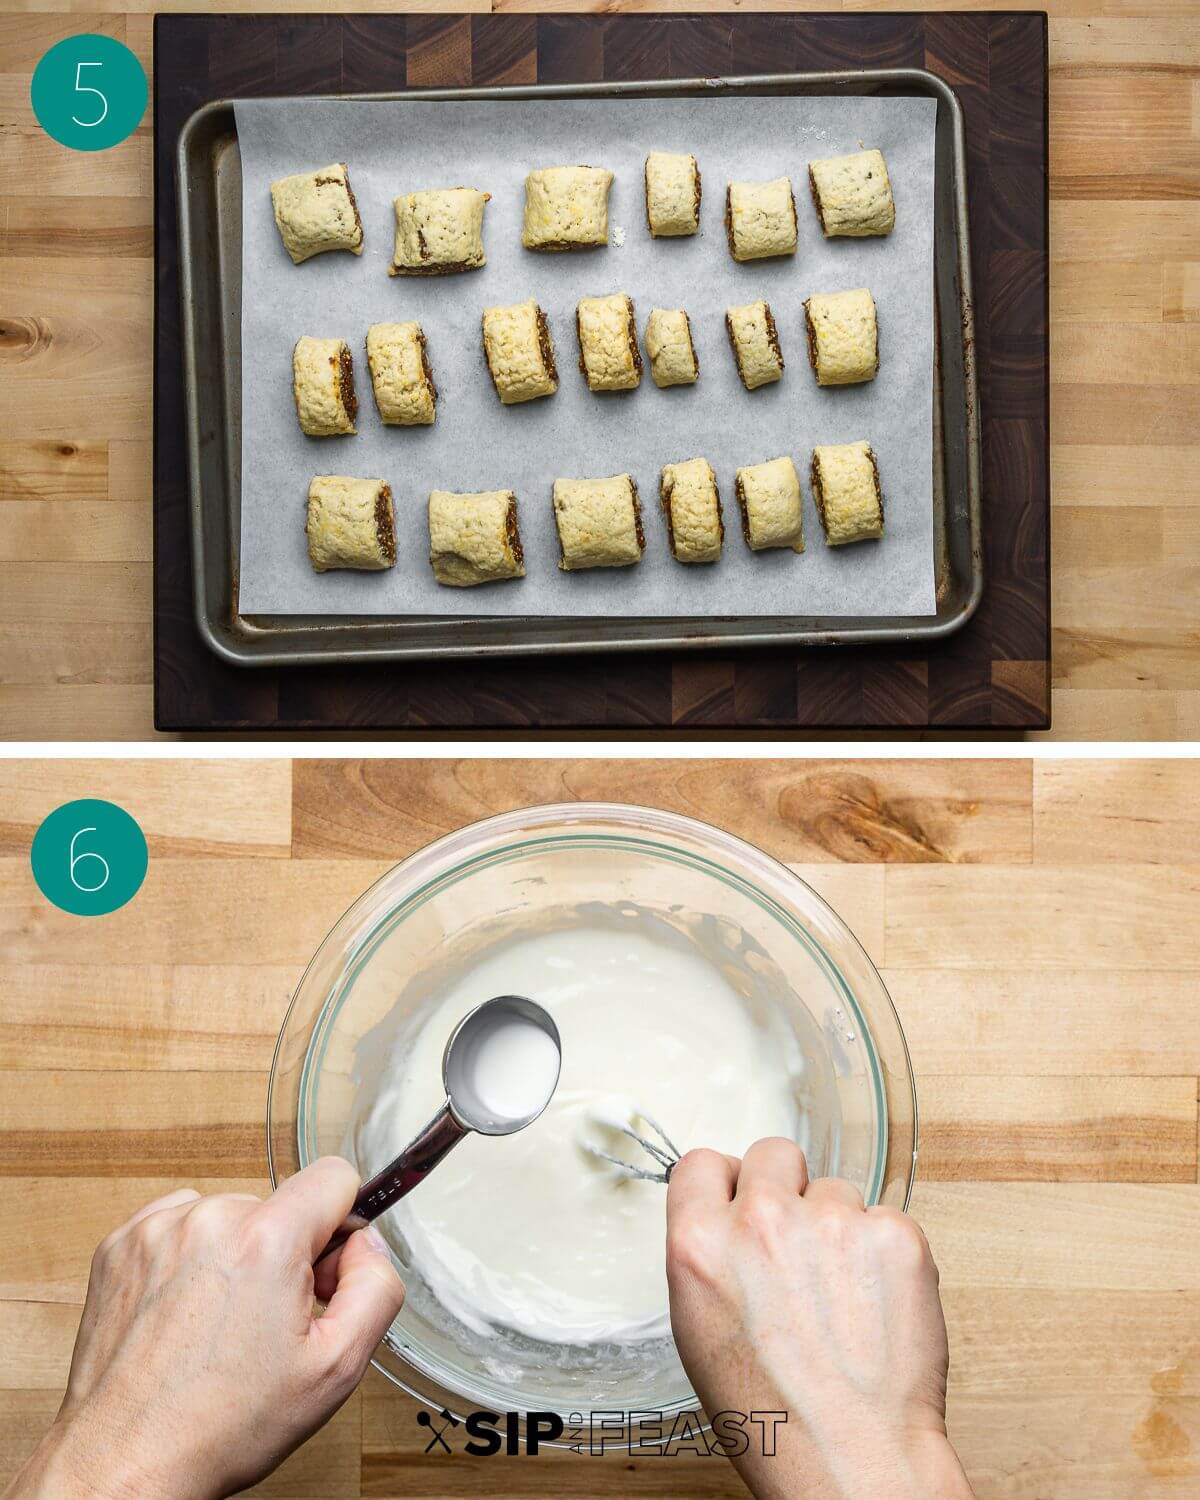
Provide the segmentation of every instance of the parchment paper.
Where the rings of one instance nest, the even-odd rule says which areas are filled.
[[[249,614],[588,615],[924,615],[935,611],[932,530],[933,211],[935,100],[920,98],[703,98],[500,102],[261,100],[235,105],[243,172],[241,612]],[[580,297],[621,291],[634,298],[640,337],[652,306],[687,308],[701,370],[697,385],[659,391],[646,369],[637,392],[592,395],[579,371],[573,309]],[[461,591],[437,586],[428,565],[427,498],[432,490],[515,489],[528,577]],[[398,562],[387,574],[313,573],[302,528],[309,479],[325,472],[386,479],[396,495]],[[463,184],[491,192],[483,223],[487,265],[480,271],[442,278],[389,278],[396,195],[419,188]],[[633,568],[561,572],[550,494],[554,478],[604,476],[632,472],[642,495],[647,548]],[[520,244],[525,173],[536,166],[578,162],[613,170],[608,248],[553,256],[525,251]],[[364,254],[328,253],[294,267],[281,245],[270,206],[271,179],[345,160],[364,224]],[[897,206],[896,228],[889,238],[824,240],[809,198],[807,160],[876,145],[886,156]],[[824,542],[807,479],[812,446],[864,438],[877,452],[885,501],[883,540],[830,550]],[[873,383],[822,390],[808,366],[802,304],[807,294],[869,286],[878,306],[882,368]],[[548,313],[561,385],[552,398],[504,408],[494,394],[479,340],[482,309],[534,296]],[[384,428],[374,407],[363,342],[369,323],[420,320],[441,398],[432,428]],[[352,348],[360,403],[357,436],[311,440],[298,429],[291,387],[291,349],[301,334],[345,338]],[[680,566],[669,554],[658,492],[662,464],[703,454],[716,468],[727,526],[723,558],[712,566]],[[736,467],[791,454],[803,481],[807,552],[747,550],[732,486]],[[799,241],[795,257],[738,265],[728,253],[723,224],[726,182],[790,176],[798,207]],[[650,149],[695,152],[704,184],[700,234],[653,241],[644,222],[643,162]],[[763,297],[772,304],[787,367],[781,382],[748,393],[740,384],[724,326],[724,309]]]

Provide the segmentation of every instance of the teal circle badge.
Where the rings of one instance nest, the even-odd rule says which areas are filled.
[[[43,895],[55,906],[77,916],[99,916],[113,912],[126,904],[140,889],[148,868],[148,851],[145,836],[135,819],[119,805],[99,799],[82,799],[63,804],[47,816],[35,834],[30,857],[33,876]]]
[[[31,102],[37,121],[49,136],[68,148],[81,151],[106,150],[127,138],[138,126],[147,107],[148,89],[146,75],[136,55],[126,45],[104,35],[82,34],[64,39],[48,50],[39,61],[32,77]]]

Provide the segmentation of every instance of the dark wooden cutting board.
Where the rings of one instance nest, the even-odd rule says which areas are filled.
[[[155,719],[159,730],[202,731],[452,729],[874,729],[933,727],[954,730],[1045,728],[1050,720],[1047,31],[1043,12],[879,15],[421,16],[158,15],[155,25]],[[174,150],[181,125],[198,105],[220,97],[394,90],[411,87],[549,83],[863,67],[928,67],[957,89],[966,119],[982,432],[986,590],[977,616],[949,641],[925,647],[832,648],[770,653],[693,654],[259,670],[228,668],[206,649],[193,623],[180,339]]]

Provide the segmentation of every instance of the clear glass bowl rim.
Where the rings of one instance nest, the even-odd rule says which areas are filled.
[[[487,816],[433,840],[397,862],[368,886],[336,921],[314,952],[289,1001],[273,1054],[267,1095],[267,1159],[272,1189],[280,1184],[272,1129],[279,1064],[293,1015],[310,977],[330,948],[338,946],[344,930],[356,928],[382,891],[404,873],[404,887],[353,944],[340,942],[345,974],[397,910],[475,870],[481,858],[495,859],[530,848],[529,835],[553,826],[569,838],[571,825],[599,825],[597,835],[635,841],[648,835],[694,860],[698,856],[719,876],[743,888],[768,909],[784,910],[793,905],[788,893],[798,888],[856,953],[886,1003],[903,1058],[911,1112],[912,1154],[904,1187],[903,1209],[908,1207],[915,1179],[919,1122],[915,1081],[907,1041],[895,1004],[873,961],[844,920],[813,887],[781,860],[736,835],[689,816],[633,803],[573,802],[534,805]],[[437,1375],[412,1362],[410,1355],[389,1338],[385,1341],[392,1355],[438,1388],[437,1402],[373,1357],[372,1364],[390,1381],[424,1404],[444,1404],[445,1391]],[[819,950],[821,959],[833,969],[878,1053],[873,1030],[861,1013],[856,996],[822,941],[808,934]],[[339,999],[340,985],[324,999],[311,1025],[310,1042],[322,1031],[330,1005]],[[300,1160],[302,1115],[298,1110],[295,1123],[296,1145]],[[691,1408],[684,1400],[662,1410],[664,1416]],[[720,863],[721,854],[743,868],[731,870]],[[876,1080],[885,1102],[883,1122],[887,1130],[886,1087]]]

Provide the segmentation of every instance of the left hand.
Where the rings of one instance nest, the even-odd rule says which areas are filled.
[[[187,1188],[150,1203],[104,1240],[96,1251],[64,1402],[50,1433],[6,1493],[10,1500],[38,1496],[160,1500],[215,1500],[255,1484],[328,1420],[359,1384],[372,1354],[403,1303],[404,1287],[383,1242],[372,1229],[357,1232],[314,1273],[313,1262],[344,1219],[359,1187],[359,1177],[346,1160],[323,1158],[289,1179],[266,1201],[238,1193],[204,1197]],[[314,1295],[329,1303],[323,1315],[315,1316]]]

